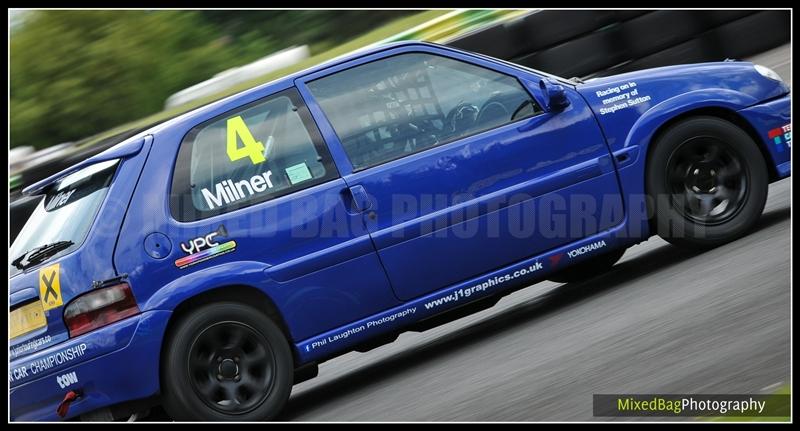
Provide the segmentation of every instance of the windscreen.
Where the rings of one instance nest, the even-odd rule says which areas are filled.
[[[61,241],[71,241],[73,245],[52,256],[48,260],[68,252],[81,244],[86,236],[98,210],[106,195],[119,161],[119,159],[94,164],[67,176],[47,188],[47,192],[34,211],[9,250],[9,259],[13,261],[24,254],[39,247]],[[20,270],[9,264],[9,272],[12,276]]]

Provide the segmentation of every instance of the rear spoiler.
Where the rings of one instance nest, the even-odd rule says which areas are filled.
[[[48,186],[69,175],[91,165],[115,159],[119,159],[129,157],[134,155],[141,151],[146,137],[142,137],[137,139],[124,142],[114,146],[102,152],[84,160],[68,168],[35,183],[25,188],[21,193],[26,196],[38,194]]]

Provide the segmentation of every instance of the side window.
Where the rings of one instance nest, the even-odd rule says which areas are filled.
[[[327,149],[296,89],[290,89],[258,101],[199,125],[191,130],[181,143],[172,184],[171,205],[173,216],[179,221],[193,221],[234,210],[322,183],[338,176]]]
[[[386,58],[352,68],[309,82],[308,87],[334,128],[356,170],[363,169],[531,116],[543,112],[530,95],[514,77],[471,64],[436,55],[421,53],[409,53]]]

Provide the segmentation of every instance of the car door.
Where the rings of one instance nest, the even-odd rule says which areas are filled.
[[[196,119],[184,128],[167,129],[156,137],[155,150],[146,167],[130,213],[125,222],[115,260],[120,272],[130,274],[138,299],[154,297],[149,303],[178,300],[183,295],[192,295],[207,287],[251,286],[265,291],[281,314],[294,340],[301,340],[389,308],[398,304],[360,215],[350,209],[346,184],[340,177],[326,145],[296,88],[289,88],[212,116]],[[167,203],[164,212],[157,203],[162,200]]]
[[[588,106],[574,90],[567,88],[570,105],[559,112],[545,112],[535,96],[539,79],[531,74],[520,79],[522,72],[490,61],[444,49],[420,46],[385,52],[304,79],[299,86],[305,97],[314,99],[313,109],[325,118],[328,140],[335,141],[350,162],[342,175],[362,208],[371,236],[394,290],[400,299],[407,300],[490,271],[619,224],[622,220],[620,191],[608,147]]]

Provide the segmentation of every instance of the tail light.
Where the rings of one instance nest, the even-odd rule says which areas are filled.
[[[125,282],[111,286],[95,289],[77,297],[68,304],[64,312],[64,320],[71,338],[123,319],[141,313],[129,285]]]

